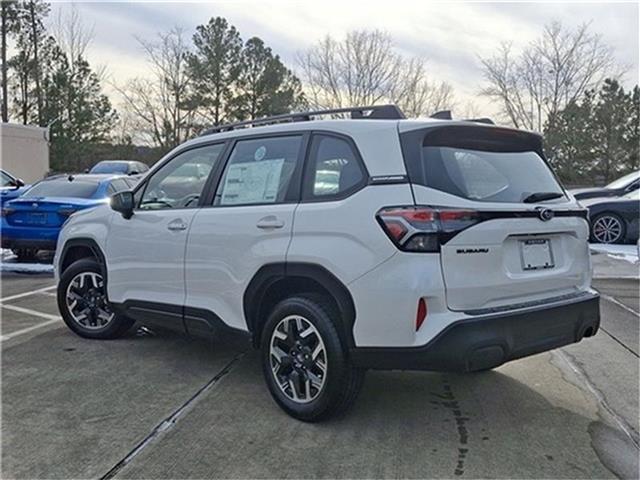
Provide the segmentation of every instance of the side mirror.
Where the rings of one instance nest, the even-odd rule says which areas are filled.
[[[134,203],[134,197],[132,191],[121,191],[111,196],[110,201],[111,208],[115,211],[120,212],[125,219],[129,219],[133,215]]]
[[[88,174],[90,171],[89,167],[88,169],[87,167],[84,171],[85,174]]]
[[[13,186],[17,189],[21,188],[21,187],[25,186],[25,182],[21,179],[18,178],[13,181]]]

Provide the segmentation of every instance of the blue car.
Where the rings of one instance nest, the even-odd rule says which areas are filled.
[[[102,175],[80,174],[50,177],[35,184],[20,197],[5,203],[2,209],[1,238],[1,247],[13,250],[19,261],[31,260],[41,250],[55,250],[57,240],[60,229],[69,216],[76,211],[94,207],[106,203],[111,195],[119,191],[130,190],[135,184],[135,180],[121,175]]]
[[[12,175],[7,171],[0,169],[0,208],[6,202],[15,199],[25,192],[29,187],[20,179]]]

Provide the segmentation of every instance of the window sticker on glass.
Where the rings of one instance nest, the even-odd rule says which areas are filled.
[[[261,146],[255,151],[254,155],[254,159],[257,161],[259,161],[263,160],[266,154],[266,148],[265,146]]]
[[[253,162],[241,163],[229,165],[224,186],[220,204],[225,205],[261,203],[276,203],[284,158]],[[260,152],[256,151],[256,156],[260,156]]]

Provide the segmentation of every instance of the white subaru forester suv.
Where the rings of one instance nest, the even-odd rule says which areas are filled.
[[[108,205],[72,215],[60,233],[55,261],[58,280],[58,307],[68,327],[83,338],[106,339],[122,336],[136,322],[175,329],[190,335],[208,335],[221,328],[246,333],[259,350],[267,386],[278,405],[295,418],[315,422],[346,409],[355,400],[367,368],[474,372],[497,367],[505,362],[569,344],[595,334],[599,326],[599,297],[590,287],[589,228],[587,214],[561,187],[545,160],[539,134],[490,125],[484,120],[456,121],[445,118],[406,120],[394,105],[285,115],[218,127],[174,149],[155,165],[134,190],[116,193]]]

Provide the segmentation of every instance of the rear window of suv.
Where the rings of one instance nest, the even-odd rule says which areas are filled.
[[[403,135],[403,149],[411,182],[474,201],[514,203],[519,203],[532,194],[542,192],[564,194],[562,189],[540,153],[539,137],[530,133],[483,127],[461,127],[446,127],[437,131],[431,129],[421,133],[411,132]]]

